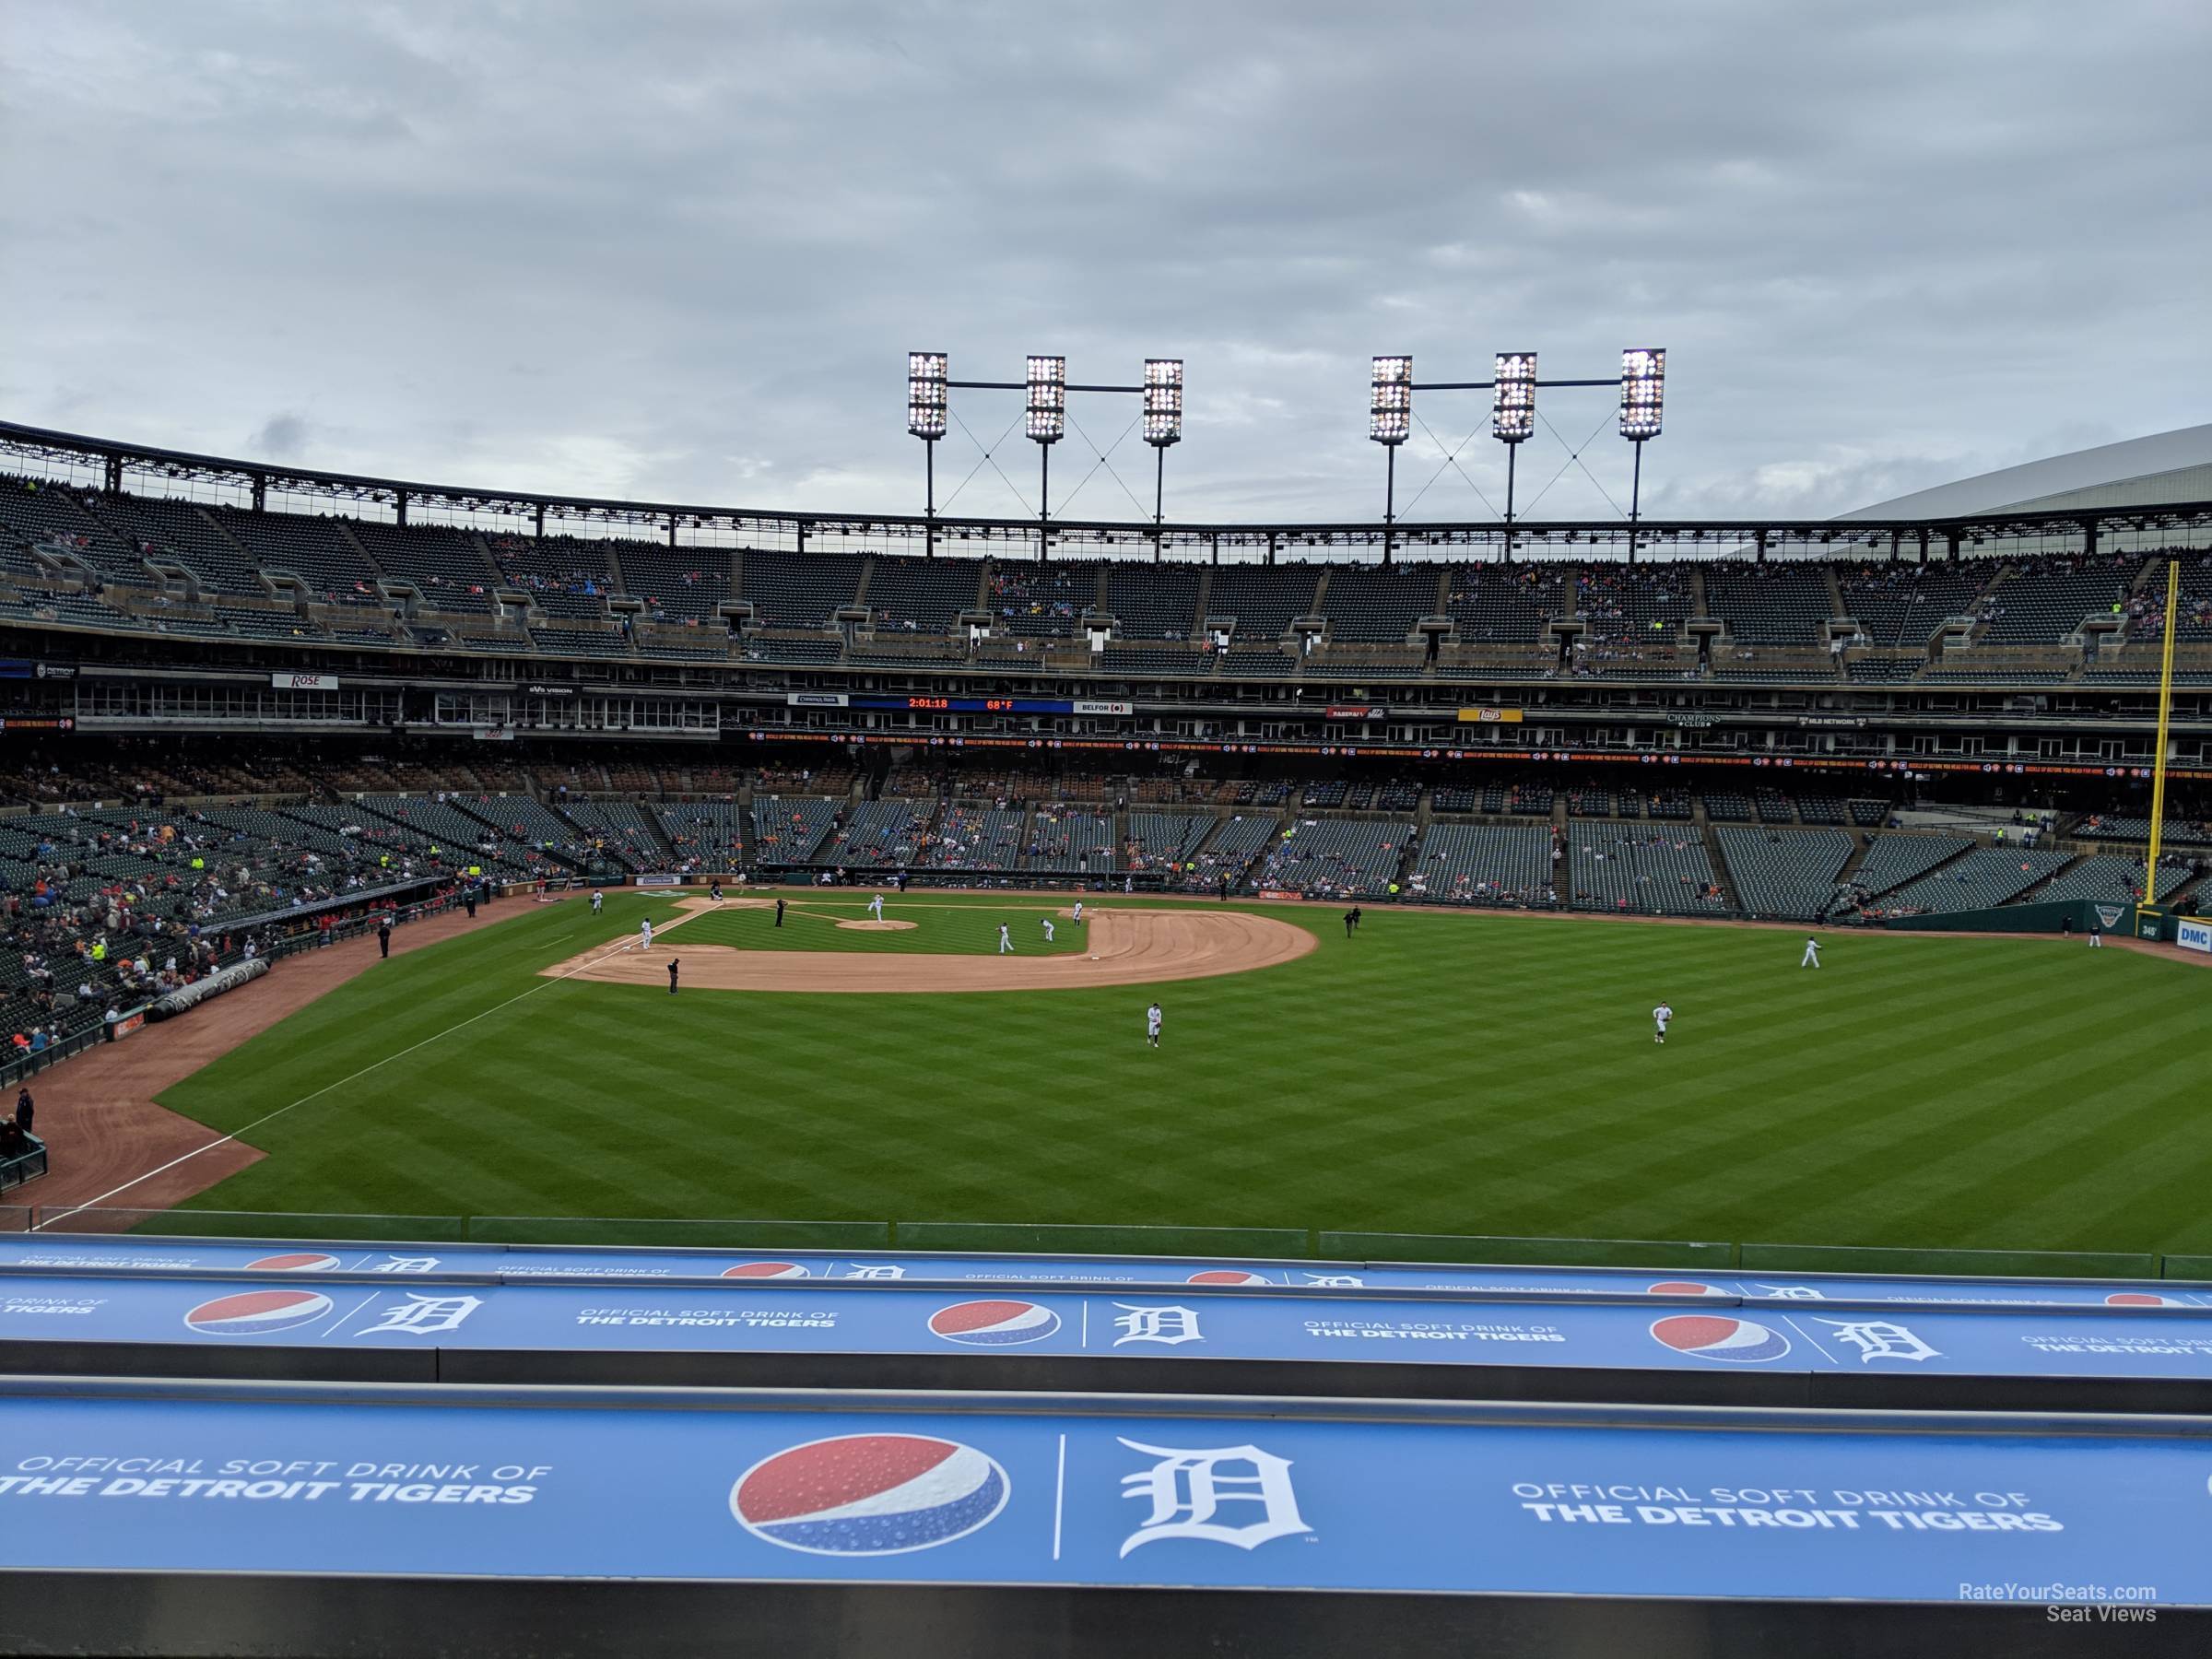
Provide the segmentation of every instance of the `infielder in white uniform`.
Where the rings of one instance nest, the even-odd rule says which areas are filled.
[[[1820,966],[1819,959],[1819,943],[1816,937],[1808,936],[1806,942],[1805,950],[1801,959],[1801,968],[1812,968],[1817,969]]]
[[[1653,1011],[1655,1026],[1655,1042],[1662,1045],[1665,1042],[1667,1028],[1674,1014],[1671,1006],[1663,1000]]]
[[[875,920],[879,923],[883,920],[883,911],[884,900],[883,895],[877,893],[871,900],[869,907]]]
[[[651,951],[653,941],[653,924],[649,917],[641,921],[640,948],[644,951]]]
[[[1077,900],[1073,906],[1072,916],[1073,921],[1078,924],[1082,924],[1084,913],[1084,904],[1081,900]]]
[[[1041,918],[1042,926],[1045,938],[1048,945],[1053,942],[1055,935],[1054,923],[1050,917]]]
[[[592,896],[592,912],[595,918],[602,912],[604,898],[603,891],[594,889]]]
[[[1002,923],[999,926],[998,954],[1006,954],[1012,952],[1014,948],[1010,936],[1008,924]]]
[[[1162,1019],[1162,1012],[1159,1005],[1155,1002],[1149,1006],[1147,1015],[1147,1045],[1156,1048],[1159,1047]]]

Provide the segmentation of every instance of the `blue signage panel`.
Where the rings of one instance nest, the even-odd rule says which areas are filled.
[[[1771,1301],[1830,1300],[1912,1304],[2192,1307],[2212,1310],[2212,1294],[2202,1287],[2147,1282],[1878,1277],[1849,1275],[1712,1275],[1594,1269],[983,1255],[605,1249],[450,1244],[394,1245],[54,1235],[0,1237],[0,1268],[12,1273],[54,1266],[119,1272],[266,1271],[271,1272],[496,1273],[508,1277],[820,1279],[1059,1285],[1175,1285],[1520,1294],[1550,1297],[1645,1295],[1706,1296]]]
[[[798,1281],[764,1281],[747,1288],[536,1283],[421,1285],[15,1276],[0,1280],[0,1341],[428,1347],[483,1351],[1060,1355],[1698,1371],[2069,1378],[2212,1378],[2212,1318],[2159,1311],[1894,1308],[1789,1303],[1759,1308],[1571,1301],[1474,1305],[1359,1295],[1158,1292],[987,1294],[894,1285],[818,1289]]]
[[[2174,1434],[2068,1434],[1989,1419],[1924,1430],[1891,1420],[1705,1414],[1606,1426],[1572,1413],[1411,1420],[1284,1406],[1282,1416],[1130,1412],[1082,1400],[1037,1415],[954,1394],[939,1411],[787,1402],[756,1407],[614,1395],[590,1406],[227,1398],[213,1390],[190,1397],[0,1395],[0,1519],[18,1569],[1281,1588],[1728,1598],[2211,1604],[2212,1442]]]

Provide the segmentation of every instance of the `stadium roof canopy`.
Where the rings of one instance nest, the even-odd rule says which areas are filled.
[[[1912,493],[1841,515],[1844,520],[1889,520],[1951,517],[2006,512],[2064,512],[2076,509],[2107,510],[2212,499],[2212,423],[2108,444],[2006,468]]]

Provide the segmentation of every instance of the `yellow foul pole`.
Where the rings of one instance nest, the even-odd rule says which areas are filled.
[[[2147,908],[2156,903],[2162,829],[2175,637],[2178,620],[2180,568],[2179,560],[2170,560],[2154,764],[2154,780],[2148,854],[2143,903]]]

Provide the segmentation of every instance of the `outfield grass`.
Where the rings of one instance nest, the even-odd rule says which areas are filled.
[[[1073,900],[1005,897],[971,903],[959,896],[936,893],[897,898],[887,889],[884,919],[912,924],[910,928],[884,930],[841,928],[838,923],[871,920],[867,896],[794,899],[788,905],[784,925],[777,928],[772,909],[727,908],[701,912],[685,923],[666,942],[678,953],[689,944],[715,944],[736,948],[923,954],[996,955],[1000,924],[1006,924],[1017,955],[1069,955],[1082,950],[1088,924],[1077,924],[1065,914]],[[1041,922],[1053,920],[1054,940],[1046,942]]]
[[[1374,909],[1350,942],[1328,909],[1274,908],[1320,936],[1315,953],[1258,973],[1118,990],[882,996],[687,993],[544,979],[537,971],[675,908],[666,899],[623,894],[598,923],[575,900],[382,965],[164,1094],[164,1103],[227,1131],[312,1097],[244,1137],[271,1156],[202,1196],[202,1207],[267,1210],[1204,1224],[1824,1243],[2212,1252],[2212,1130],[2205,1061],[2212,982],[2203,969],[2075,941],[1831,934],[1821,970],[1799,971],[1797,933]],[[852,934],[817,924],[808,947],[870,947],[915,935]],[[1144,1045],[1143,1006],[1157,993],[1167,1016],[1163,1048]],[[1670,1042],[1654,1046],[1648,1010],[1663,997],[1677,1010]],[[926,899],[982,918],[1007,898]]]

